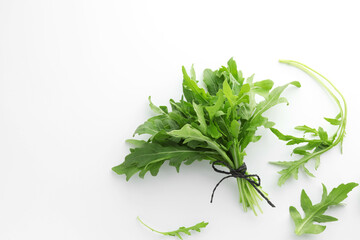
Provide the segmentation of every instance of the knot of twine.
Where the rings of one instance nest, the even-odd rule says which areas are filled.
[[[222,162],[224,161],[217,160],[212,163],[212,167],[214,171],[220,173],[228,175],[224,177],[216,184],[216,185],[213,190],[210,203],[214,202],[213,201],[214,194],[217,188],[223,180],[224,180],[231,177],[243,179],[249,182],[252,186],[261,196],[263,198],[267,201],[270,206],[275,207],[275,205],[264,195],[262,191],[257,188],[260,187],[261,181],[260,177],[256,174],[246,174],[247,168],[246,164],[244,163],[238,168],[237,169],[233,169],[227,162]],[[226,166],[229,170],[230,171],[224,171],[217,168],[216,169],[216,164],[221,164]],[[256,181],[252,178],[256,178],[257,181]]]

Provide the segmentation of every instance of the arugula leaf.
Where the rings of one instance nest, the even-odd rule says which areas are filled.
[[[193,106],[197,116],[197,119],[199,123],[199,128],[201,131],[201,132],[205,134],[207,130],[207,125],[205,120],[203,107],[201,105],[197,105],[194,101]]]
[[[187,143],[191,141],[195,141],[206,142],[207,144],[206,148],[207,147],[212,149],[216,151],[231,165],[233,165],[233,163],[227,155],[221,148],[221,146],[210,138],[205,136],[198,130],[192,127],[192,126],[188,124],[179,130],[174,130],[168,133],[170,136],[177,137],[184,139],[184,143]]]
[[[224,95],[222,91],[221,90],[216,94],[217,96],[216,102],[213,105],[207,106],[205,108],[207,111],[209,115],[210,121],[212,121],[214,117],[219,111],[223,105],[224,101]]]
[[[304,190],[302,190],[301,197],[301,206],[305,214],[303,219],[300,214],[296,208],[292,206],[289,209],[290,214],[295,224],[295,232],[297,235],[308,234],[318,234],[324,231],[326,227],[318,224],[314,224],[314,222],[322,223],[326,222],[337,221],[338,219],[332,216],[324,215],[329,206],[335,206],[340,204],[343,200],[347,198],[347,194],[354,188],[359,184],[351,182],[353,183],[341,184],[330,192],[330,194],[327,194],[327,189],[323,183],[323,192],[321,201],[317,204],[313,205],[310,199]]]
[[[177,230],[165,232],[161,232],[152,228],[146,224],[138,217],[137,216],[137,220],[143,225],[150,230],[163,235],[166,236],[175,236],[182,240],[183,239],[181,235],[180,236],[181,232],[183,234],[191,235],[191,232],[189,231],[195,231],[200,232],[201,230],[201,228],[205,228],[208,224],[208,222],[201,222],[189,227],[179,227]]]
[[[203,80],[206,85],[208,92],[212,95],[216,95],[220,89],[222,89],[224,78],[220,76],[219,77],[216,73],[209,69],[205,69],[203,73]]]
[[[256,105],[255,105],[252,116],[250,118],[246,123],[245,127],[247,131],[243,133],[242,137],[244,140],[242,141],[241,148],[246,148],[249,143],[257,140],[255,134],[259,126],[269,127],[274,125],[274,123],[270,123],[267,118],[263,117],[264,116],[260,115],[269,109],[274,106],[281,103],[287,103],[286,99],[280,96],[283,91],[290,85],[293,85],[297,87],[301,87],[299,82],[294,81],[290,83],[276,88],[267,94],[267,97],[262,101]],[[249,83],[253,86],[256,84]]]
[[[273,88],[274,83],[270,79],[254,82],[254,74],[245,80],[235,61],[231,58],[227,63],[227,66],[223,66],[216,70],[205,69],[203,77],[206,86],[206,90],[198,85],[194,68],[192,67],[189,75],[184,67],[182,68],[183,78],[183,95],[179,101],[170,99],[171,110],[164,106],[158,107],[149,100],[151,109],[157,115],[148,119],[136,129],[135,134],[146,134],[151,135],[147,141],[133,141],[135,148],[130,149],[130,154],[125,157],[125,161],[112,169],[119,174],[125,174],[128,181],[137,172],[141,178],[149,171],[154,177],[166,160],[179,171],[181,163],[190,164],[196,160],[207,160],[211,163],[217,160],[227,163],[231,168],[236,169],[243,165],[246,154],[246,148],[250,143],[259,141],[261,136],[255,134],[259,127],[271,128],[275,124],[261,114],[279,103],[287,103],[286,99],[280,96],[289,85],[300,87],[299,82],[294,82],[278,87]],[[237,179],[239,194],[239,200],[245,211],[250,207],[256,215],[255,207],[261,209],[258,203],[260,195],[249,182],[243,179]],[[263,100],[255,101],[259,95]],[[324,139],[325,134],[321,134]]]
[[[295,81],[294,81],[287,84],[276,88],[271,91],[264,101],[260,102],[257,106],[253,118],[255,118],[269,109],[274,106],[280,103],[288,103],[286,99],[281,97],[280,96],[283,91],[290,85],[293,85],[299,88],[301,87],[301,84],[299,82]]]
[[[305,65],[295,61],[287,60],[280,60],[280,62],[289,64],[302,70],[312,77],[322,85],[332,97],[338,105],[340,112],[335,118],[325,118],[330,124],[338,126],[338,128],[334,134],[329,138],[329,134],[321,127],[317,129],[309,127],[305,125],[295,127],[296,130],[303,131],[304,135],[307,133],[312,133],[312,138],[301,138],[289,135],[285,135],[275,128],[271,128],[271,130],[280,140],[287,141],[287,145],[304,144],[293,149],[293,153],[302,156],[302,157],[294,161],[288,161],[270,162],[273,164],[284,168],[278,172],[281,175],[278,181],[278,185],[282,185],[291,177],[298,179],[298,172],[301,167],[308,176],[315,177],[306,167],[305,164],[309,162],[311,159],[315,159],[315,171],[319,167],[320,161],[320,155],[328,151],[340,143],[341,146],[344,138],[347,118],[347,107],[346,102],[343,96],[340,92],[329,80],[319,73]],[[324,83],[327,83],[334,90],[332,90]],[[335,94],[336,92],[341,97],[339,99]]]
[[[182,67],[183,77],[183,89],[184,95],[186,99],[188,102],[192,102],[194,101],[200,103],[207,103],[209,99],[209,94],[205,92],[205,90],[199,87],[194,79],[191,79],[188,75],[186,71],[185,67]],[[194,72],[193,68],[192,67],[192,72]]]
[[[154,142],[149,143],[147,142],[142,142],[141,146],[132,149],[130,154],[126,156],[125,161],[121,164],[112,168],[117,174],[125,174],[127,182],[135,173],[139,172],[139,175],[142,179],[148,171],[155,177],[158,173],[159,169],[165,161],[169,161],[170,166],[174,166],[178,173],[181,163],[188,165],[197,160],[213,160],[220,159],[220,155],[216,152],[208,149],[197,148],[199,149],[193,149],[184,145],[164,146]]]
[[[160,114],[167,114],[168,112],[167,107],[165,106],[158,107],[152,103],[151,98],[151,97],[150,95],[148,99],[149,101],[149,105],[152,111],[153,110],[155,113]]]
[[[148,120],[139,126],[135,131],[134,135],[137,134],[141,135],[143,134],[147,134],[154,135],[161,131],[162,130],[171,130],[179,128],[177,122],[172,119],[168,116],[164,115],[159,115],[148,119]]]

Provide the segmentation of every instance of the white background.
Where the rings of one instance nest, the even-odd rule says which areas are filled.
[[[359,30],[360,17],[356,1],[141,1],[97,1],[49,0],[37,1],[0,0],[0,239],[9,240],[35,239],[40,240],[62,240],[171,239],[151,233],[135,220],[138,215],[147,223],[160,230],[171,230],[183,225],[188,226],[204,220],[210,223],[204,231],[185,238],[197,240],[236,239],[317,239],[322,240],[359,239],[360,207],[360,187],[351,192],[345,206],[330,209],[328,213],[339,218],[338,222],[328,223],[326,231],[319,235],[296,237],[293,232],[294,226],[287,210],[291,204],[299,208],[300,192],[304,187],[315,203],[321,198],[321,183],[325,183],[329,190],[343,182],[360,182],[359,135],[360,131],[359,86],[360,43]],[[208,202],[213,188],[222,176],[214,172],[207,162],[197,162],[190,166],[182,166],[179,174],[171,167],[164,165],[157,177],[146,176],[144,180],[134,177],[129,182],[111,171],[111,167],[120,164],[130,149],[125,140],[131,137],[136,127],[152,115],[148,107],[147,97],[151,94],[154,104],[165,105],[170,98],[178,99],[181,95],[181,66],[190,67],[194,63],[199,77],[204,68],[215,69],[225,64],[233,56],[246,77],[256,72],[255,80],[272,79],[278,85],[295,80],[302,81],[302,89],[290,88],[284,92],[291,104],[278,106],[266,114],[283,132],[294,133],[293,126],[307,124],[316,127],[320,125],[333,131],[321,117],[334,117],[338,112],[335,104],[320,86],[299,70],[276,62],[280,58],[298,60],[318,70],[334,82],[346,97],[349,107],[347,134],[342,156],[338,147],[323,155],[315,180],[300,173],[298,181],[291,180],[281,187],[277,187],[278,167],[270,165],[267,161],[290,160],[290,149],[268,131],[258,130],[264,137],[257,143],[249,146],[246,161],[251,172],[261,175],[263,187],[277,207],[271,209],[263,200],[262,205],[264,213],[256,217],[252,212],[244,212],[239,204],[235,181],[231,179],[224,182],[217,190],[213,205]]]

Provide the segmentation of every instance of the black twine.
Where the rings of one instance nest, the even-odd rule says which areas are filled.
[[[244,162],[238,169],[234,169],[226,162],[222,162],[224,161],[217,160],[212,163],[212,167],[216,172],[224,174],[227,174],[228,176],[223,177],[216,185],[213,190],[210,203],[212,203],[215,191],[222,181],[228,178],[232,177],[237,178],[244,179],[249,182],[260,195],[267,201],[270,206],[275,207],[275,205],[257,188],[260,187],[261,182],[260,178],[257,174],[253,174],[249,175],[246,174],[247,168],[246,164]],[[228,167],[229,171],[224,171],[219,169],[214,166],[217,164],[222,164]],[[254,177],[258,180],[256,181],[251,177]]]

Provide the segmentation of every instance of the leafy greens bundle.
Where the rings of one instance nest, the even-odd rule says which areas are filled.
[[[150,107],[157,115],[150,118],[136,129],[134,134],[150,134],[149,140],[127,140],[135,147],[130,149],[130,154],[125,157],[125,161],[112,169],[119,174],[125,174],[128,181],[137,172],[142,179],[148,171],[155,177],[158,173],[160,168],[166,161],[178,171],[182,163],[188,165],[197,160],[207,160],[211,163],[224,166],[232,172],[240,168],[244,169],[245,148],[252,142],[256,142],[262,137],[255,134],[259,127],[271,128],[275,124],[262,115],[267,110],[280,103],[287,103],[287,100],[280,95],[290,84],[300,88],[300,83],[295,81],[273,89],[274,81],[268,80],[253,82],[253,75],[245,80],[238,69],[235,61],[231,58],[226,65],[215,71],[208,69],[204,70],[203,79],[207,90],[199,87],[193,66],[189,75],[183,66],[183,96],[179,102],[170,99],[171,111],[165,106],[155,106],[149,97]],[[243,177],[236,177],[239,193],[239,197],[245,211],[250,207],[256,215],[256,207],[261,211],[258,201],[264,193],[253,185],[260,186],[258,175],[247,175],[246,168]],[[256,94],[264,99],[259,102],[255,101]]]

